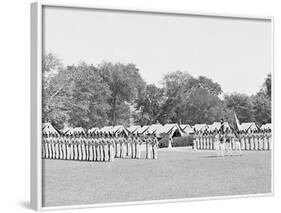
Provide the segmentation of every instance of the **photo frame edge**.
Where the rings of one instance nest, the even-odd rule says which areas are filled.
[[[207,17],[248,19],[271,21],[271,34],[272,43],[271,47],[272,57],[271,72],[273,76],[273,81],[272,88],[274,88],[274,62],[274,16],[261,16],[229,14],[184,11],[176,10],[164,10],[117,7],[113,7],[91,4],[72,3],[60,1],[50,2],[46,0],[41,1],[34,2],[30,4],[31,16],[31,76],[30,74],[31,80],[31,128],[30,132],[31,136],[31,156],[30,160],[31,172],[30,170],[31,179],[30,192],[31,208],[37,211],[70,209],[95,208],[100,207],[119,206],[134,205],[153,204],[170,203],[194,201],[211,200],[226,199],[269,196],[274,196],[274,160],[275,152],[274,148],[275,142],[274,126],[275,121],[274,116],[274,104],[275,94],[273,89],[272,110],[273,138],[272,167],[272,189],[270,193],[259,194],[219,196],[196,198],[172,199],[163,200],[141,201],[116,203],[88,204],[66,206],[44,207],[42,205],[42,170],[41,147],[41,131],[42,121],[41,123],[42,114],[41,110],[42,106],[42,63],[42,11],[44,6],[67,7],[85,9],[95,9],[119,11],[137,12],[160,13],[173,15],[173,14],[201,16]]]

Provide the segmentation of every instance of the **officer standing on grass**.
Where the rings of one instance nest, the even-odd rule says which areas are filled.
[[[158,141],[156,136],[154,133],[152,140],[152,147],[153,159],[157,159],[158,157]]]

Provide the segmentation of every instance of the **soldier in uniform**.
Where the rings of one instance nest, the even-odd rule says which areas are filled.
[[[59,138],[59,159],[63,160],[64,155],[63,150],[64,139],[62,135],[60,135]]]
[[[93,161],[93,147],[92,136],[93,134],[91,133],[89,133],[87,134],[88,138],[87,136],[88,151],[88,161]]]
[[[141,158],[141,153],[140,148],[141,150],[141,144],[142,142],[139,134],[137,132],[136,141],[136,157],[137,159]]]
[[[240,137],[241,145],[241,149],[244,150],[245,150],[245,137],[243,133],[244,132],[238,132],[238,133]]]
[[[93,132],[92,142],[93,156],[93,161],[97,161],[97,157],[96,142],[98,132],[94,133]]]
[[[134,136],[132,133],[130,137],[131,141],[130,139],[130,144],[131,158],[133,159],[135,155],[134,140]]]
[[[45,137],[45,158],[49,159],[47,158],[49,158],[49,151],[50,153],[49,148],[49,136],[46,132]]]
[[[217,156],[224,156],[225,148],[225,144],[226,140],[225,142],[226,139],[224,133],[223,135],[221,130],[220,132],[220,136],[219,149],[219,155]]]
[[[69,135],[65,135],[65,139],[66,153],[66,158],[67,160],[71,160],[71,145]]]
[[[121,133],[119,138],[120,148],[120,153],[119,154],[120,158],[124,158],[126,153],[125,148],[125,146],[124,133]]]
[[[118,156],[118,148],[119,144],[118,146],[119,140],[119,136],[118,135],[114,135],[114,142],[115,146],[114,144],[115,154],[115,158],[119,157]]]
[[[86,160],[89,161],[90,159],[90,139],[89,141],[90,138],[89,133],[86,132],[86,136],[85,140],[86,144]]]
[[[108,157],[107,159],[107,151],[108,153],[107,146],[108,148],[107,142],[108,134],[105,134],[103,139],[102,139],[103,153],[103,161],[107,161]]]
[[[126,148],[126,155],[124,156],[129,157],[130,155],[130,139],[129,135],[126,135],[124,138],[124,140]]]
[[[57,134],[54,134],[53,140],[54,148],[54,155],[53,159],[58,159],[58,141]]]
[[[54,152],[53,149],[54,151],[53,147],[54,149],[53,139],[53,135],[51,132],[49,135],[49,158],[52,159],[53,158],[53,154]]]
[[[98,133],[95,141],[96,153],[96,161],[100,161],[101,157],[100,159],[100,145],[99,144],[100,138],[102,135],[102,133]]]
[[[268,150],[272,150],[272,136],[271,129],[268,129]]]
[[[66,160],[67,158],[67,140],[66,136],[62,136],[63,141],[62,146],[63,160]]]
[[[82,159],[82,150],[81,137],[81,133],[79,133],[78,132],[76,141],[77,143],[77,149],[78,159],[77,160],[81,161]]]
[[[104,158],[103,153],[104,153],[103,148],[103,138],[105,137],[106,133],[104,132],[101,136],[99,140],[99,148],[100,154],[99,152],[100,156],[100,161],[103,161]]]
[[[112,136],[110,133],[109,136],[107,140],[108,150],[108,160],[111,162],[115,161],[114,160],[114,147],[113,143]]]
[[[232,156],[232,144],[231,137],[230,133],[228,129],[227,128],[224,135],[225,139],[225,149],[226,155],[228,155]]]
[[[157,159],[158,157],[158,141],[156,135],[154,134],[152,138],[152,149],[153,159]]]
[[[266,150],[268,150],[268,133],[266,129],[264,132],[264,145],[263,149]]]
[[[41,147],[42,151],[42,158],[46,158],[46,153],[45,149],[46,141],[46,135],[44,132],[42,135],[42,143]]]
[[[150,150],[150,146],[152,142],[150,136],[148,135],[144,137],[144,140],[146,148],[146,159],[150,159],[151,157]]]
[[[220,144],[220,135],[218,130],[215,130],[214,144],[214,148],[216,151],[218,157],[220,154],[220,148],[219,150]]]
[[[81,155],[80,156],[81,151],[80,140],[80,136],[77,132],[76,136],[76,140],[75,141],[77,149],[76,152],[77,150],[76,155],[76,160],[81,160],[79,159]]]
[[[260,131],[259,134],[259,147],[258,148],[260,151],[263,150],[264,144],[264,136],[263,131]]]

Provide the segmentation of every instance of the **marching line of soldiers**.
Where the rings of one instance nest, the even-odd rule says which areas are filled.
[[[96,133],[85,133],[67,134],[63,136],[59,134],[55,133],[43,133],[42,144],[42,157],[49,159],[74,160],[85,161],[114,161],[114,158],[128,158],[137,159],[141,158],[141,145],[145,144],[145,159],[158,159],[158,141],[155,135],[149,135],[131,134],[127,136],[123,134],[116,135],[109,133],[98,132]]]
[[[239,145],[241,150],[272,150],[272,135],[270,129],[264,130],[260,130],[240,131],[239,130],[238,135],[234,135],[232,131],[226,128],[226,133],[220,130],[208,131],[209,130],[195,132],[194,139],[194,150],[201,149],[205,149],[216,150],[216,141],[217,141],[216,137],[225,138],[226,142],[227,147],[228,145],[230,150],[235,150]],[[222,141],[222,139],[219,140]]]

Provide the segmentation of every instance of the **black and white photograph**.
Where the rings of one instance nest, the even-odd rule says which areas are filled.
[[[274,148],[272,117],[272,87],[273,75],[272,22],[271,18],[225,16],[143,11],[55,6],[45,5],[42,10],[42,140],[40,141],[42,165],[42,207],[52,207],[103,204],[121,204],[189,200],[262,195],[271,195],[273,191],[273,177],[272,156]]]

